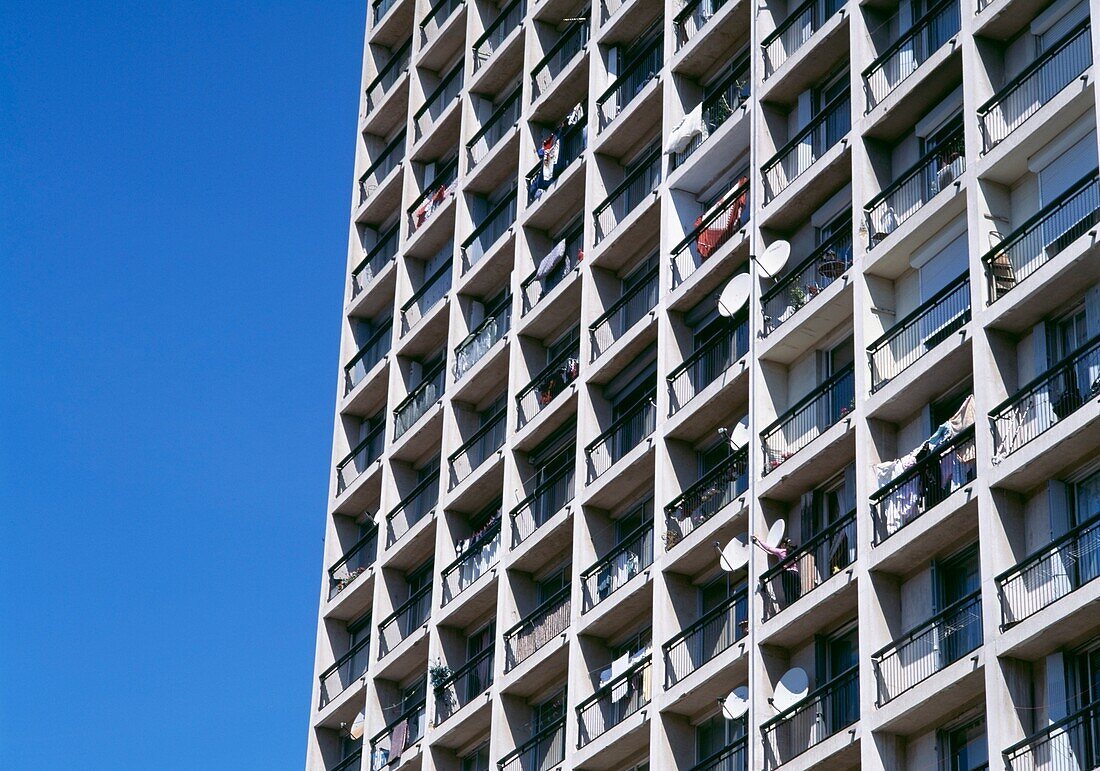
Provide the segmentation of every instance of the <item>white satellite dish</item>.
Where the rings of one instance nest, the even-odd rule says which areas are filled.
[[[357,740],[363,736],[365,724],[365,717],[363,712],[359,712],[356,717],[350,728],[349,733],[352,739]]]
[[[734,537],[720,553],[720,564],[723,570],[727,572],[734,572],[744,567],[748,562],[750,554],[748,543],[740,537]]]
[[[718,301],[718,309],[720,314],[727,317],[733,316],[741,310],[747,303],[751,292],[751,278],[749,274],[743,273],[735,276],[730,280],[720,294]]]
[[[723,702],[722,711],[727,720],[736,720],[740,718],[748,711],[749,703],[748,699],[749,693],[747,686],[739,686],[728,694]]]
[[[748,417],[746,416],[734,426],[733,430],[729,433],[728,441],[731,447],[735,449],[739,449],[747,444],[749,440],[749,436]]]
[[[788,670],[781,678],[775,689],[772,700],[772,704],[780,713],[799,703],[807,694],[809,685],[806,671],[798,666]]]
[[[789,259],[791,251],[790,243],[784,240],[778,240],[769,245],[757,260],[758,265],[770,278],[774,278],[785,266]]]
[[[785,531],[785,520],[780,518],[771,526],[765,539],[766,544],[774,548],[778,546],[784,535]]]

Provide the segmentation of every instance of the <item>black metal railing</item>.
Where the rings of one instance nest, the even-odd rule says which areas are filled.
[[[506,336],[510,328],[511,314],[510,297],[506,299],[504,307],[494,314],[488,317],[455,348],[455,356],[454,373],[456,381],[461,379],[472,368],[501,340]]]
[[[379,235],[374,245],[368,249],[364,249],[364,256],[362,260],[352,271],[351,277],[352,287],[352,299],[356,298],[385,267],[396,258],[399,239],[399,228],[398,223],[394,223],[385,233]]]
[[[1056,43],[1014,77],[977,111],[983,142],[983,153],[990,151],[1061,91],[1082,75],[1092,62],[1090,22],[1086,19],[1078,24]]]
[[[373,565],[377,557],[378,537],[377,527],[373,527],[368,534],[364,536],[345,553],[328,569],[329,583],[329,590],[328,599],[330,600],[344,590],[357,577]]]
[[[460,61],[441,81],[431,93],[427,96],[424,104],[417,111],[414,116],[414,123],[417,133],[417,138],[423,137],[435,122],[461,94],[464,78],[463,79],[464,68]]]
[[[478,71],[492,56],[501,47],[512,31],[519,27],[526,11],[526,2],[522,0],[512,0],[502,8],[496,18],[488,25],[483,33],[473,44],[473,64],[474,72]]]
[[[982,259],[989,288],[989,302],[994,303],[1100,222],[1100,177],[1094,169],[997,243]]]
[[[658,299],[659,266],[655,263],[646,273],[590,325],[591,360],[594,361],[655,307]]]
[[[361,771],[363,749],[360,745],[342,759],[335,765],[331,767],[331,771]]]
[[[747,771],[748,767],[747,736],[733,741],[730,745],[693,766],[689,771]]]
[[[580,575],[583,592],[583,604],[582,613],[587,613],[651,565],[653,561],[654,545],[654,529],[652,521],[644,524],[629,534],[607,554]]]
[[[587,135],[587,124],[583,117],[580,121],[564,129],[558,138],[558,151],[556,159],[551,170],[552,176],[550,180],[545,177],[547,171],[541,159],[525,177],[528,207],[548,193],[546,191],[553,181],[561,177],[564,173],[583,153],[586,147]]]
[[[370,740],[370,747],[372,768],[386,768],[389,764],[391,759],[407,750],[423,738],[425,727],[426,700],[421,700],[419,703],[407,709]],[[403,723],[406,727],[404,732],[404,740],[401,747],[394,747],[393,736],[398,726]],[[388,749],[378,749],[383,743]]]
[[[434,689],[436,702],[434,724],[438,726],[476,698],[487,691],[493,682],[494,646],[489,645],[452,674],[441,684]]]
[[[689,277],[710,257],[743,228],[749,215],[749,182],[747,177],[743,177],[736,186],[729,191],[708,211],[698,217],[692,230],[672,249],[671,258],[673,289],[679,286]]]
[[[748,316],[746,311],[730,321],[727,328],[721,330],[703,343],[666,377],[670,396],[669,416],[675,414],[712,383],[717,380],[748,352],[749,334]]]
[[[965,172],[965,150],[961,120],[953,132],[933,149],[902,173],[889,185],[867,203],[864,209],[868,235],[868,248],[872,249],[942,191],[947,188]]]
[[[776,197],[849,133],[851,125],[850,104],[850,94],[846,91],[830,102],[762,167],[765,191],[765,205]],[[811,0],[816,3],[821,0]]]
[[[748,447],[743,447],[732,453],[716,467],[690,486],[665,506],[667,536],[666,549],[673,546],[724,508],[732,503],[748,490]]]
[[[900,320],[867,347],[871,377],[871,393],[876,392],[969,322],[971,318],[969,273],[965,272]]]
[[[677,52],[692,39],[722,7],[726,5],[727,0],[688,0],[673,19],[673,24],[676,43]]]
[[[387,515],[387,527],[388,533],[387,544],[391,546],[395,543],[417,523],[423,519],[433,511],[438,502],[439,492],[439,482],[438,475],[433,474],[416,485],[410,493],[392,510]]]
[[[1090,400],[1100,396],[1100,335],[1096,335],[989,412],[994,439],[995,463],[1052,428],[1082,407]]]
[[[587,481],[590,483],[603,474],[632,450],[646,440],[655,431],[656,415],[656,393],[641,399],[615,421],[590,444],[585,449],[588,470]]]
[[[773,75],[786,60],[800,49],[831,17],[842,9],[846,3],[842,0],[807,0],[789,13],[776,29],[761,41],[765,70],[765,79]]]
[[[344,366],[345,380],[345,395],[351,392],[382,359],[390,351],[392,336],[392,320],[388,320],[379,327],[364,344],[352,359]]]
[[[659,148],[654,148],[642,159],[620,184],[615,187],[594,211],[597,245],[605,238],[633,211],[649,196],[657,191],[661,177],[661,162]]]
[[[532,611],[517,624],[503,634],[505,654],[505,672],[510,671],[528,658],[550,641],[563,633],[570,623],[571,587],[566,586]]]
[[[392,53],[389,59],[365,90],[365,96],[366,108],[368,112],[376,110],[386,94],[408,70],[412,40],[410,39]]]
[[[576,707],[579,727],[578,748],[583,747],[649,704],[651,696],[651,656],[647,654],[644,659],[633,665],[628,670],[599,689]]]
[[[798,310],[812,302],[817,295],[839,278],[851,267],[853,259],[852,236],[849,225],[845,223],[840,229],[815,248],[805,259],[777,281],[774,286],[761,296],[761,306],[763,317],[763,333],[767,335],[791,318]]]
[[[583,227],[579,223],[578,226],[562,236],[558,243],[564,242],[563,252],[559,261],[554,265],[540,279],[538,268],[522,281],[520,288],[523,302],[522,312],[525,316],[538,302],[564,280],[569,273],[578,267],[583,245]],[[544,255],[542,259],[546,259],[548,255]]]
[[[394,440],[398,439],[405,433],[439,401],[444,391],[445,382],[443,361],[422,376],[420,383],[394,408],[394,419],[395,423]]]
[[[447,200],[453,197],[458,170],[458,157],[456,156],[445,162],[437,162],[437,170],[432,180],[418,196],[408,210],[410,236],[431,219],[435,212],[441,208]]]
[[[822,530],[762,574],[760,579],[764,598],[764,614],[766,619],[771,618],[854,563],[856,556],[856,523],[854,510]]]
[[[1024,559],[1015,566],[996,578],[1001,608],[1001,628],[1005,629],[1033,615],[1100,576],[1100,512],[1096,512],[1088,519]]]
[[[959,0],[944,0],[928,10],[879,55],[862,74],[867,104],[865,112],[869,113],[938,50],[959,32],[961,21]]]
[[[407,333],[443,299],[451,289],[452,281],[452,262],[449,258],[445,263],[438,268],[435,273],[428,277],[419,288],[401,308],[402,329],[401,334]]]
[[[380,660],[418,629],[427,623],[431,607],[431,594],[432,584],[428,584],[414,593],[410,598],[395,609],[393,613],[382,621],[379,626],[380,644],[378,658]]]
[[[747,589],[741,589],[663,645],[665,661],[665,689],[670,688],[729,648],[736,642],[746,636],[748,620],[748,600]]]
[[[442,571],[441,576],[443,585],[442,606],[446,605],[484,575],[497,563],[500,543],[501,525],[499,515],[495,522],[465,548],[460,556]]]
[[[359,205],[363,204],[374,191],[403,160],[403,152],[405,145],[406,132],[402,129],[384,149],[359,180]]]
[[[468,169],[472,170],[479,163],[490,153],[510,130],[516,126],[519,116],[520,101],[521,91],[517,88],[497,106],[466,145],[468,162]]]
[[[357,643],[319,676],[320,685],[319,708],[323,708],[355,682],[366,674],[369,661],[369,646],[370,640],[369,636]]]
[[[859,720],[860,712],[858,666],[855,666],[808,694],[806,698],[764,723],[761,727],[764,742],[765,768],[774,769]]]
[[[854,409],[854,369],[852,365],[848,365],[817,387],[783,414],[761,433],[764,456],[764,475],[769,474],[796,453],[849,414]]]
[[[662,67],[662,40],[659,35],[619,74],[608,88],[596,101],[596,107],[599,118],[599,130],[604,130],[613,122],[643,89],[647,83],[658,75]]]
[[[1077,771],[1100,768],[1100,699],[1033,734],[1003,751],[1003,757],[1006,768],[1010,771]]]
[[[480,261],[484,256],[510,228],[515,221],[517,212],[517,195],[514,189],[493,206],[462,245],[462,269],[463,275]]]
[[[529,422],[571,384],[579,376],[579,342],[558,355],[517,394],[518,427],[522,427]]]
[[[512,521],[513,547],[517,546],[573,500],[575,468],[571,460],[542,482],[509,513]]]
[[[421,37],[424,44],[432,39],[457,9],[461,8],[466,0],[440,0],[433,5],[424,19],[420,23]]]
[[[705,131],[694,136],[685,149],[670,156],[670,171],[680,167],[684,162],[746,102],[749,96],[750,66],[749,56],[747,52],[731,64],[727,73],[722,79],[707,89],[708,93],[702,102],[701,115]]]
[[[977,649],[982,643],[982,623],[981,594],[979,590],[953,603],[942,611],[902,635],[872,655],[872,664],[876,678],[877,690],[876,706],[880,707]]]
[[[466,479],[504,445],[506,422],[506,410],[502,408],[490,418],[488,422],[482,426],[449,457],[450,481],[449,489],[452,489]]]
[[[399,0],[374,0],[372,4],[373,15],[374,21],[374,25],[377,26],[390,10],[397,4]]]
[[[974,427],[970,426],[928,454],[911,467],[871,495],[871,510],[874,527],[873,544],[878,545],[976,478],[976,452]]]
[[[566,725],[565,718],[562,719],[544,728],[498,762],[498,771],[543,771],[559,766],[565,760]]]
[[[372,428],[366,437],[341,460],[336,469],[338,492],[343,492],[372,464],[381,456],[384,444],[384,422],[380,421]]]
[[[543,94],[547,92],[554,81],[566,67],[587,45],[590,25],[587,11],[583,17],[571,22],[563,31],[560,38],[549,48],[544,56],[531,69],[532,92],[532,100],[536,100]]]

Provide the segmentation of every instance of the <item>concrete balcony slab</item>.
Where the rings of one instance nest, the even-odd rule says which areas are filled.
[[[764,477],[757,484],[757,492],[761,499],[769,499],[793,503],[805,492],[824,482],[855,459],[855,442],[852,416],[850,414],[831,427]]]
[[[713,706],[718,700],[726,697],[735,685],[747,682],[749,665],[747,652],[749,640],[746,636],[728,648],[673,685],[657,695],[655,705],[658,711],[692,717]]]
[[[849,56],[849,10],[845,7],[834,14],[796,51],[784,60],[780,66],[763,81],[759,96],[761,101],[786,105],[795,104],[798,94],[811,88],[842,59]]]
[[[389,383],[389,372],[390,354],[385,354],[381,358],[352,390],[346,394],[341,401],[339,410],[342,415],[355,415],[364,417],[375,413],[385,404]]]
[[[850,269],[826,287],[761,340],[757,345],[759,358],[789,365],[816,346],[821,340],[830,335],[853,317],[852,271]]]
[[[683,312],[692,308],[723,286],[738,269],[749,260],[749,252],[751,223],[746,223],[743,227],[706,260],[685,276],[679,278],[683,279],[664,300],[672,311]],[[678,275],[676,268],[672,268],[675,282]]]
[[[938,726],[945,716],[956,712],[981,698],[984,691],[985,650],[979,648],[947,666],[885,704],[864,712],[867,729],[911,737]]]
[[[691,38],[675,52],[669,67],[676,74],[699,80],[727,61],[731,53],[740,49],[746,41],[746,34],[750,24],[749,15],[750,4],[744,0],[732,0],[724,5],[699,28]]]
[[[792,181],[762,208],[761,227],[781,232],[795,230],[799,223],[807,221],[834,193],[851,182],[851,152],[850,148],[851,134],[848,134],[817,159],[809,168]]]
[[[820,631],[846,619],[855,617],[857,602],[855,568],[854,564],[834,575],[814,589],[804,594],[797,600],[758,627],[758,644],[791,648],[811,638],[815,631]]]
[[[864,403],[864,409],[869,418],[895,423],[899,423],[915,413],[952,387],[972,369],[972,352],[973,322],[969,322],[939,343],[868,397]]]
[[[577,634],[606,639],[610,639],[626,628],[632,626],[641,618],[648,618],[651,612],[653,593],[653,583],[651,579],[652,566],[641,571],[598,604],[586,611],[583,599],[577,606],[583,609],[580,618],[576,623]]]
[[[748,412],[749,357],[743,357],[731,366],[720,376],[700,391],[671,416],[663,422],[663,432],[666,438],[680,441],[695,442],[716,431],[718,427],[730,427],[733,422]]]
[[[324,603],[322,614],[324,618],[336,620],[349,621],[360,617],[372,606],[376,571],[373,563],[342,590]]]
[[[994,464],[989,482],[991,486],[1023,493],[1030,491],[1073,466],[1078,462],[1097,455],[1100,450],[1100,399],[1093,397],[1076,411],[1054,424],[1051,428]]]
[[[895,533],[873,548],[870,557],[870,570],[905,577],[925,568],[935,556],[949,553],[962,543],[967,543],[977,538],[977,489],[974,481],[955,491],[946,499],[914,519],[900,531]]]

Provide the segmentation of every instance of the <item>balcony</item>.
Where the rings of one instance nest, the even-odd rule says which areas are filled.
[[[430,276],[405,304],[401,307],[402,335],[406,334],[440,302],[450,290],[452,281],[452,268],[451,261],[447,260],[435,273]]]
[[[473,44],[473,69],[476,74],[492,56],[503,44],[508,37],[522,22],[526,9],[526,2],[522,0],[513,0],[502,8],[499,14],[489,25],[484,32]]]
[[[670,396],[670,416],[674,415],[696,396],[723,375],[748,352],[749,336],[748,320],[747,315],[731,325],[729,331],[721,331],[701,345],[666,377]]]
[[[607,129],[614,121],[632,102],[650,80],[658,76],[662,67],[662,41],[659,37],[618,75],[609,87],[596,101],[596,107],[599,118],[599,128],[601,132]]]
[[[988,153],[1061,91],[1082,75],[1092,62],[1091,38],[1089,21],[1085,20],[1013,78],[977,111],[983,142],[983,154]]]
[[[633,665],[618,677],[613,679],[577,706],[579,734],[578,739],[578,749],[582,748],[649,704],[651,691],[651,657],[647,654],[643,659]]]
[[[748,771],[748,761],[747,737],[743,737],[734,741],[730,745],[692,767],[689,771]]]
[[[438,476],[432,475],[416,485],[413,489],[386,517],[388,534],[387,547],[391,546],[395,543],[414,526],[433,511],[438,502],[439,484]]]
[[[472,658],[464,665],[453,673],[434,689],[436,701],[434,726],[438,726],[476,698],[487,691],[493,682],[494,666],[494,646],[490,645]]]
[[[380,769],[392,764],[397,765],[402,754],[421,741],[424,735],[426,702],[422,700],[401,714],[370,740],[371,762],[371,769]],[[400,746],[394,746],[393,735],[401,724],[405,725],[403,741]]]
[[[575,345],[557,356],[524,387],[516,396],[518,412],[518,428],[522,428],[532,420],[560,394],[579,376],[579,345]]]
[[[328,569],[329,583],[328,601],[330,601],[344,590],[360,575],[373,565],[377,557],[378,545],[378,532],[375,526],[367,535],[362,538],[334,564]]]
[[[504,672],[510,672],[549,642],[563,633],[569,627],[571,603],[570,594],[572,589],[567,586],[540,605],[516,625],[504,633],[505,666]]]
[[[378,659],[381,660],[418,629],[426,624],[431,607],[431,595],[432,585],[429,584],[416,592],[406,601],[380,623],[379,628],[380,646]]]
[[[519,118],[521,91],[517,88],[495,109],[469,141],[466,146],[468,163],[468,170],[472,171],[481,161],[485,159],[501,141],[515,126]]]
[[[376,26],[384,19],[390,10],[398,4],[399,0],[373,0],[371,5],[373,18],[373,25]]]
[[[567,66],[587,45],[590,25],[588,14],[586,11],[583,17],[572,22],[564,29],[560,38],[547,51],[541,60],[534,65],[531,72],[532,92],[532,101],[536,101],[547,92]]]
[[[872,655],[872,664],[875,672],[878,694],[875,706],[880,707],[977,649],[983,642],[980,590],[954,603]]]
[[[522,299],[522,314],[525,316],[575,269],[579,267],[583,246],[583,227],[575,227],[558,242],[564,246],[560,260],[549,266],[545,271],[540,270],[544,261],[549,255],[543,257],[535,271],[525,278],[520,287]]]
[[[850,365],[826,380],[784,413],[761,433],[765,463],[763,472],[765,476],[773,471],[850,413],[854,407],[854,367]]]
[[[364,250],[364,258],[352,271],[351,275],[352,299],[357,298],[383,270],[387,265],[394,261],[398,252],[399,229],[396,223],[384,233],[379,236],[377,242],[368,250]]]
[[[416,140],[421,139],[450,106],[460,96],[463,85],[463,67],[460,61],[440,82],[432,92],[426,97],[425,102],[416,112],[413,120],[416,131]]]
[[[656,419],[655,393],[647,398],[643,398],[617,419],[585,449],[588,469],[587,483],[592,483],[615,464],[648,438],[654,432]]]
[[[337,494],[342,493],[382,455],[385,437],[385,426],[383,422],[379,422],[369,433],[337,466]]]
[[[401,77],[407,72],[410,59],[411,43],[411,38],[392,54],[388,61],[365,89],[365,109],[367,115],[375,112],[381,105],[386,96]]]
[[[729,71],[719,82],[708,88],[709,93],[704,99],[701,106],[702,119],[705,129],[703,133],[695,135],[686,148],[670,157],[670,172],[682,166],[708,138],[718,130],[749,98],[750,62],[747,52],[731,65]]]
[[[389,321],[371,335],[358,352],[344,367],[345,379],[345,396],[351,393],[363,380],[366,376],[383,358],[390,351],[392,334],[392,321]]]
[[[749,182],[746,177],[743,182],[730,190],[707,212],[696,219],[694,227],[671,252],[672,286],[674,291],[703,266],[704,262],[734,238],[746,223],[749,212]]]
[[[850,104],[850,94],[845,92],[832,100],[802,129],[779,150],[761,169],[765,190],[765,205],[774,200],[833,147],[846,137],[851,127]],[[822,0],[810,0],[814,7]]]
[[[989,288],[989,303],[994,303],[1051,260],[1100,222],[1100,176],[1094,171],[1085,176],[1004,238],[982,258]]]
[[[832,577],[840,573],[854,563],[856,556],[856,532],[855,509],[818,533],[762,574],[760,578],[764,603],[764,619],[770,619],[819,587]]]
[[[359,194],[358,205],[362,206],[393,170],[402,163],[406,136],[405,132],[401,131],[384,149],[359,180]]]
[[[1096,740],[1100,731],[1100,701],[1096,701],[1006,749],[1003,753],[1005,767],[1010,771],[1036,771],[1048,769],[1053,771],[1100,768],[1100,743]]]
[[[458,381],[489,353],[499,341],[505,338],[510,328],[511,308],[510,303],[497,313],[487,318],[455,348],[454,377]]]
[[[593,322],[589,329],[591,348],[591,361],[595,361],[599,356],[610,348],[629,330],[657,305],[659,268],[655,265]]]
[[[458,171],[458,160],[457,156],[442,164],[436,163],[439,167],[432,180],[414,202],[408,211],[409,219],[409,236],[416,232],[432,219],[433,215],[454,195]]]
[[[450,473],[449,489],[452,490],[469,477],[493,456],[504,445],[506,411],[502,409],[495,414],[448,458]]]
[[[499,202],[493,206],[462,245],[462,270],[463,276],[484,257],[515,222],[517,210],[517,197],[514,189]]]
[[[805,259],[777,281],[774,286],[762,294],[763,331],[765,335],[772,333],[805,306],[811,304],[816,297],[835,281],[845,274],[852,264],[852,237],[849,227],[842,227],[810,253]]]
[[[860,715],[858,665],[838,676],[820,688],[813,691],[803,700],[764,723],[761,727],[764,742],[765,768],[773,769],[817,745],[857,721]]]
[[[398,439],[416,424],[443,395],[444,387],[444,369],[443,362],[441,362],[424,374],[420,383],[410,392],[394,410],[394,441]]]
[[[717,607],[710,611],[663,645],[665,660],[665,690],[670,688],[732,646],[736,642],[746,636],[748,629],[748,598],[746,589],[742,589]]]
[[[331,771],[361,771],[362,755],[362,747],[359,747],[340,760],[336,765],[332,766]]]
[[[606,555],[580,575],[584,596],[582,613],[587,613],[625,585],[633,578],[649,567],[653,561],[653,545],[654,535],[653,524],[650,522],[643,525],[627,536]]]
[[[422,49],[435,37],[454,13],[465,4],[465,0],[438,0],[431,7],[428,13],[419,25],[421,33]]]
[[[512,522],[513,548],[519,545],[573,500],[574,494],[574,467],[570,463],[560,469],[541,483],[510,512]]]
[[[565,758],[566,725],[564,718],[540,731],[498,762],[498,771],[544,771],[558,766],[563,763]]]
[[[355,645],[319,676],[320,686],[319,709],[323,709],[356,681],[365,676],[369,660],[369,650],[370,638],[366,637]]]
[[[587,133],[587,125],[583,117],[579,122],[567,127],[558,138],[558,155],[551,171],[551,179],[546,179],[546,169],[541,159],[525,177],[527,193],[527,203],[529,207],[546,195],[550,194],[546,191],[554,181],[562,178],[570,167],[583,153],[586,147]]]
[[[974,429],[972,425],[934,450],[900,475],[871,495],[871,512],[874,525],[873,543],[877,546],[976,478],[976,453]]]
[[[443,586],[442,607],[446,605],[472,585],[482,576],[486,574],[497,563],[500,543],[501,525],[499,517],[486,530],[465,547],[461,556],[442,571],[441,576]]]
[[[961,120],[951,135],[926,154],[871,200],[863,209],[869,236],[868,249],[873,249],[903,223],[916,213],[942,191],[949,189],[952,183],[961,178],[966,168],[963,129]]]
[[[846,5],[840,0],[808,0],[795,8],[775,29],[761,41],[765,68],[764,79],[773,76],[783,64],[809,41],[815,33],[821,29],[828,20]]]
[[[746,492],[748,488],[748,448],[744,447],[736,451],[665,506],[665,512],[668,537],[665,549],[670,549],[708,521],[712,517]]]
[[[959,32],[961,23],[959,0],[945,0],[926,11],[862,73],[866,100],[865,114],[868,114],[937,51]]]
[[[675,38],[675,51],[678,52],[694,38],[698,33],[726,4],[729,0],[687,0],[673,19],[673,26]]]
[[[996,578],[1001,607],[1001,627],[1002,631],[1028,618],[1084,586],[1100,575],[1100,511],[1087,520],[1028,557]]]
[[[659,186],[661,177],[661,161],[659,148],[653,148],[624,179],[620,184],[615,187],[595,210],[594,215],[596,228],[595,243],[599,244],[605,239],[636,209],[640,207],[647,197],[656,192]]]

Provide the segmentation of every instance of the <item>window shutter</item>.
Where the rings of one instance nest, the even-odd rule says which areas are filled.
[[[1064,482],[1057,480],[1049,480],[1047,487],[1047,492],[1049,515],[1050,539],[1054,540],[1067,532],[1073,527],[1072,514],[1069,504],[1069,488]]]

